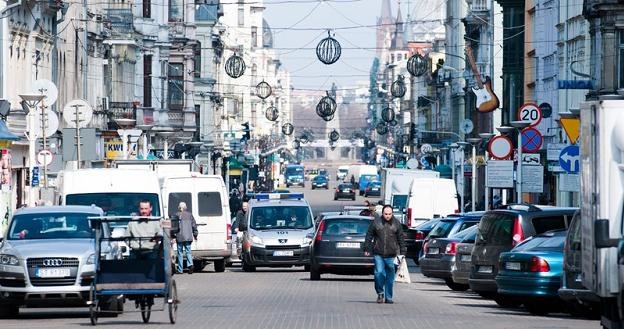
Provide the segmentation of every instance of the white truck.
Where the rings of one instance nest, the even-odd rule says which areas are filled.
[[[381,174],[381,179],[382,183],[381,192],[381,200],[383,200],[384,204],[390,204],[396,209],[402,211],[407,205],[407,201],[410,191],[410,186],[414,178],[440,178],[440,172],[429,170],[406,169],[396,168],[383,168]]]
[[[356,185],[358,183],[361,175],[377,175],[377,167],[373,165],[365,165],[359,164],[357,165],[350,165],[348,171],[346,178],[345,176],[345,181],[350,181],[352,176],[354,177]]]
[[[580,157],[570,154],[569,161],[571,166],[580,165],[581,179],[581,223],[582,281],[584,286],[600,298],[602,305],[601,323],[603,328],[616,329],[624,328],[624,219],[624,98],[619,95],[602,96],[600,100],[586,102],[581,105],[581,138]]]

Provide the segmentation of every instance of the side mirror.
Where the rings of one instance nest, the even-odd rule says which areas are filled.
[[[126,253],[127,251],[127,246],[121,246],[121,251],[122,253]]]
[[[609,220],[605,219],[597,219],[594,224],[595,244],[596,248],[606,248],[617,247],[620,242],[619,239],[611,239],[609,235]]]
[[[171,230],[170,228],[171,235],[174,235],[180,232],[180,220],[178,216],[173,216],[171,219]]]

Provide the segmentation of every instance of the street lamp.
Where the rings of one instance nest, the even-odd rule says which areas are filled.
[[[476,197],[477,191],[476,187],[477,175],[477,166],[476,151],[477,145],[481,142],[481,138],[468,138],[467,140],[472,146],[472,168],[471,187],[472,201],[471,199],[472,207],[472,212],[476,211]]]
[[[511,121],[510,123],[512,127],[516,128],[518,133],[517,152],[518,156],[517,161],[518,161],[517,170],[517,179],[516,183],[517,193],[517,203],[522,203],[522,130],[527,127],[531,125],[531,121]]]
[[[163,140],[163,159],[168,159],[168,137],[170,137],[175,134],[173,131],[160,131],[162,132],[158,132],[158,134]]]
[[[490,190],[490,189],[487,185],[487,171],[486,169],[486,174],[485,193],[485,205],[484,209],[485,211],[489,210]],[[479,133],[479,138],[480,136],[487,145],[491,139],[496,135],[492,133]],[[487,169],[487,165],[489,158],[488,148],[486,147],[484,152],[485,156],[486,167]]]
[[[464,213],[464,203],[465,199],[464,195],[465,189],[464,165],[464,159],[465,154],[464,153],[465,147],[472,145],[468,142],[460,141],[456,143],[460,148],[462,152],[461,153],[461,159],[460,163],[461,169],[461,182],[462,180],[461,188],[462,190],[460,195],[461,201],[461,213]]]
[[[27,116],[27,133],[25,134],[29,142],[29,154],[28,158],[29,172],[29,176],[31,177],[31,181],[28,188],[28,206],[35,206],[34,187],[32,186],[32,175],[34,166],[34,162],[36,158],[35,152],[37,135],[35,131],[35,126],[36,112],[34,111],[38,105],[47,95],[42,94],[20,94],[19,96],[22,100],[22,106],[25,111],[28,107]]]
[[[150,139],[149,132],[154,126],[155,125],[147,124],[141,124],[134,126],[138,129],[139,129],[144,132],[143,137],[142,148],[142,152],[145,159],[149,158],[148,157]]]

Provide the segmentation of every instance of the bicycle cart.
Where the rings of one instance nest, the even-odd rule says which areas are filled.
[[[99,315],[104,315],[108,312],[101,308],[102,301],[114,296],[135,302],[136,312],[140,312],[143,323],[149,322],[152,310],[157,311],[168,311],[169,319],[172,324],[176,323],[177,308],[179,303],[175,281],[172,277],[172,249],[169,234],[170,222],[163,221],[161,217],[148,217],[109,216],[90,218],[91,225],[95,231],[95,262],[96,270],[90,292],[89,307],[91,324],[96,326]],[[143,234],[127,233],[122,236],[116,236],[108,233],[119,227],[128,227],[127,232],[131,231],[129,226],[138,227],[144,225],[139,229],[134,229]],[[154,309],[155,299],[163,298],[162,308]],[[145,234],[150,229],[156,234]]]

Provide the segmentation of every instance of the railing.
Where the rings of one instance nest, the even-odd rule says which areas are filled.
[[[488,0],[471,0],[470,3],[470,10],[474,12],[477,11],[488,11]]]

